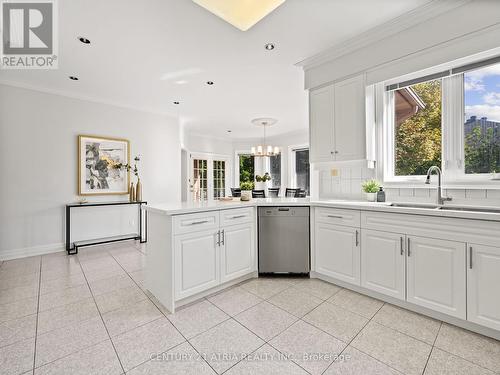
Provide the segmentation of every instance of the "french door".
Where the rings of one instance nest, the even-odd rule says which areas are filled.
[[[191,196],[193,201],[203,201],[216,199],[227,196],[227,191],[229,187],[229,159],[227,156],[208,154],[198,154],[192,153],[190,156],[190,184]]]

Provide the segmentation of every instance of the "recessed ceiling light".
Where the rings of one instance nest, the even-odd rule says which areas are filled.
[[[91,43],[90,40],[84,37],[80,37],[82,36],[78,37],[78,40],[83,43],[85,44],[89,44]]]
[[[272,43],[268,43],[265,45],[265,49],[269,51],[273,50],[274,48],[275,50],[275,45]]]
[[[232,130],[227,130],[227,133],[232,133]]]
[[[214,85],[214,82],[212,81],[207,81],[206,84],[209,85]]]
[[[72,80],[76,81],[80,79],[79,78],[75,76],[69,76],[69,79]]]
[[[267,0],[251,1],[247,0],[243,1],[227,0],[192,0],[197,4],[236,27],[242,31],[245,31],[249,29],[285,2],[285,0]]]
[[[181,103],[178,101],[174,101],[173,104],[178,105]]]

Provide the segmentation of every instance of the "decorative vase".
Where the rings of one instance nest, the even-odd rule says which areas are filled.
[[[373,193],[367,193],[369,192],[365,193],[366,195],[367,201],[372,202],[376,202],[377,198],[377,192]]]
[[[138,178],[136,186],[135,199],[136,201],[141,202],[142,200],[142,184],[140,180],[140,178]]]
[[[134,184],[132,181],[129,190],[129,198],[130,202],[134,202],[136,199],[136,193],[135,189]]]

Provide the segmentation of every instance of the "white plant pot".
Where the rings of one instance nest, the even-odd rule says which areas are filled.
[[[372,202],[376,202],[377,198],[377,194],[376,192],[374,193],[366,193],[365,192],[367,201]]]
[[[243,201],[247,201],[251,200],[252,196],[252,191],[250,190],[242,190],[240,200]]]
[[[268,196],[268,190],[267,190],[269,186],[269,181],[265,181],[267,182],[255,182],[255,190],[264,190],[266,197]]]

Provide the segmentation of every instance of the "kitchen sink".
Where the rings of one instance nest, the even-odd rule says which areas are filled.
[[[389,206],[395,207],[406,208],[412,208],[431,209],[438,209],[441,207],[439,206],[434,204],[418,203],[393,203]]]
[[[441,206],[440,208],[441,210],[458,211],[472,212],[489,213],[499,213],[500,215],[500,210],[499,208],[479,207],[457,206]]]
[[[449,205],[441,206],[436,204],[418,203],[410,203],[402,202],[400,203],[393,203],[389,206],[395,207],[406,208],[432,209],[438,210],[453,211],[469,212],[490,213],[496,213],[500,214],[500,208],[481,207],[463,206],[459,206]]]

